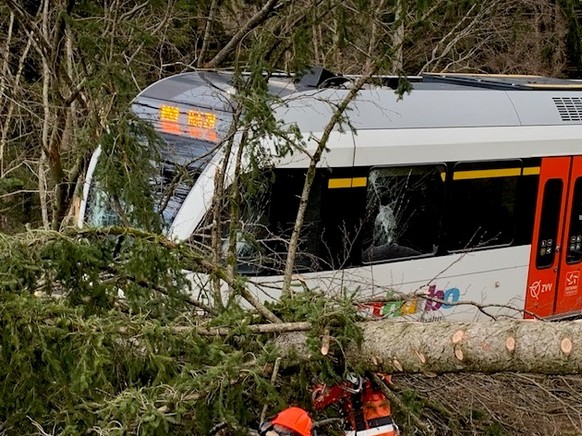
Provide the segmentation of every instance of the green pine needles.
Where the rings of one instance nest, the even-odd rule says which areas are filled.
[[[271,374],[277,354],[272,343],[273,334],[254,334],[251,325],[263,322],[259,315],[234,305],[218,309],[212,317],[194,305],[183,270],[184,264],[203,266],[202,257],[187,247],[171,243],[157,235],[133,229],[111,228],[62,233],[38,231],[1,239],[0,288],[0,411],[2,430],[9,434],[32,434],[38,429],[55,434],[76,434],[90,432],[101,434],[206,434],[216,423],[226,423],[234,434],[256,426],[264,404],[272,414],[290,402],[309,406],[309,386],[315,378],[334,377],[324,359],[315,359],[299,370],[292,358],[283,364],[275,384],[271,383]],[[306,293],[271,307],[286,321],[313,321],[312,343],[314,351],[319,347],[317,339],[327,324],[333,324],[333,335],[340,342],[358,337],[355,310],[333,304],[314,293]],[[213,327],[229,327],[229,333],[221,336],[202,333]]]

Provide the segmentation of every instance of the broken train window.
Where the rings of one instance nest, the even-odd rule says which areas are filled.
[[[364,262],[371,262],[434,254],[437,248],[444,197],[444,184],[446,168],[443,164],[426,166],[375,168],[370,171],[367,187],[366,216],[367,237],[363,245],[364,250],[362,256]]]

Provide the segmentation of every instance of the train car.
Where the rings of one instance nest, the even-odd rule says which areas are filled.
[[[394,90],[394,78],[378,78],[360,90],[345,112],[345,120],[334,127],[316,171],[295,266],[296,282],[330,293],[357,293],[363,299],[383,301],[362,306],[374,315],[431,321],[440,319],[473,320],[484,316],[562,319],[582,314],[581,264],[582,260],[582,82],[531,76],[448,74],[424,74],[411,80],[412,91],[400,97]],[[228,138],[241,139],[234,128],[237,90],[234,74],[226,72],[188,72],[158,81],[139,94],[131,109],[151,125],[165,142],[157,189],[161,213],[168,237],[185,241],[197,239],[209,221],[216,172],[225,156]],[[276,141],[271,134],[262,139],[262,149],[273,156],[264,169],[265,190],[240,228],[253,237],[237,245],[241,272],[248,275],[249,285],[261,300],[278,298],[288,240],[295,218],[309,160],[305,151],[314,150],[338,103],[347,95],[355,77],[338,76],[316,67],[300,78],[279,76],[268,79],[268,93],[273,96],[273,115],[282,127],[294,126],[301,134],[304,149],[278,158]],[[99,163],[100,149],[96,151],[90,164],[81,207],[79,225],[103,226],[117,222],[117,212],[93,176]]]

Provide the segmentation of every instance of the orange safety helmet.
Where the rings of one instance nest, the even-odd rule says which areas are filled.
[[[306,411],[298,407],[290,407],[278,413],[271,421],[272,426],[276,425],[291,430],[301,436],[311,436],[312,432],[313,424],[312,420]]]

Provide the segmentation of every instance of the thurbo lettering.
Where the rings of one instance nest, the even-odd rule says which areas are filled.
[[[441,309],[448,309],[454,306],[460,299],[460,290],[457,288],[451,288],[444,290],[437,290],[435,285],[430,285],[428,291],[427,298],[425,306],[425,311],[435,311]]]

